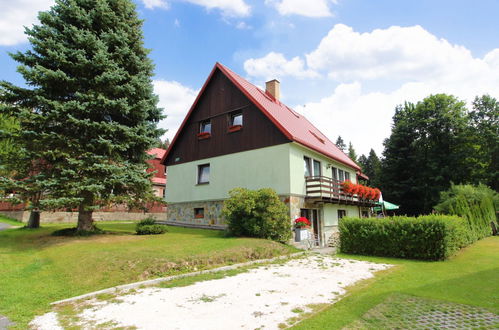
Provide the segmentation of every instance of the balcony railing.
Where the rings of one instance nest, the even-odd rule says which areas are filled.
[[[344,193],[342,188],[341,181],[328,177],[320,176],[305,177],[306,183],[306,197],[310,199],[315,199],[327,202],[362,205],[365,206],[372,206],[376,205],[376,201],[362,198],[356,195],[352,195]]]

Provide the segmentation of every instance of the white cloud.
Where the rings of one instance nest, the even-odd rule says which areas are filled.
[[[24,26],[29,27],[38,22],[37,17],[39,11],[46,11],[54,4],[54,0],[25,0],[7,1],[0,1],[0,46],[10,46],[28,41],[24,32]]]
[[[241,21],[236,24],[236,28],[242,30],[248,30],[252,29],[252,26],[248,25],[246,22],[242,21]]]
[[[159,123],[159,126],[168,130],[165,136],[171,140],[176,133],[185,116],[189,110],[196,97],[198,92],[175,81],[157,80],[153,80],[154,87],[154,91],[159,97],[159,107],[163,107],[163,111],[168,117]]]
[[[299,15],[309,17],[329,17],[333,15],[329,7],[330,3],[336,3],[336,1],[324,0],[310,0],[306,1],[300,0],[266,0],[265,3],[276,8],[280,15],[286,16],[289,15]]]
[[[147,9],[151,9],[158,8],[167,9],[169,8],[169,4],[166,1],[162,0],[142,0],[142,1],[144,5]]]
[[[321,41],[317,48],[306,55],[307,64],[311,69],[325,71],[333,78],[338,80],[371,79],[381,78],[422,80],[450,74],[457,70],[468,71],[480,71],[485,68],[480,61],[473,58],[469,50],[462,46],[454,45],[443,39],[438,38],[424,29],[420,26],[405,27],[393,26],[387,29],[378,29],[365,33],[354,32],[352,28],[342,24],[337,24]],[[466,67],[459,67],[466,62]]]
[[[299,91],[304,93],[299,103],[306,105],[295,108],[305,115],[333,141],[340,135],[347,141],[351,141],[359,153],[367,153],[371,147],[381,154],[383,140],[388,137],[395,107],[405,101],[416,102],[431,94],[442,93],[451,94],[469,103],[477,96],[487,93],[499,99],[499,48],[491,50],[482,58],[474,57],[468,49],[462,46],[451,44],[447,40],[439,38],[419,26],[378,29],[362,34],[345,25],[337,24],[322,40],[316,49],[300,57],[296,57],[288,61],[283,54],[271,52],[263,58],[246,60],[244,67],[249,76],[256,77],[272,77],[278,74],[296,78],[304,78],[304,72],[315,74],[309,76],[309,83],[295,82],[291,79],[281,82],[284,90],[286,85],[299,85]],[[333,81],[338,84],[334,91],[323,91],[322,98],[315,100],[306,97],[307,85],[316,92],[322,85],[330,86]],[[324,84],[324,79],[329,79],[328,83]]]
[[[249,16],[251,10],[250,6],[246,4],[244,0],[183,0],[185,1],[194,4],[202,6],[209,10],[215,9],[219,9],[222,13],[222,15],[230,17],[242,17]]]
[[[285,76],[292,76],[298,78],[314,78],[319,77],[317,73],[311,70],[304,70],[304,62],[300,57],[295,57],[288,61],[281,53],[270,52],[264,57],[254,59],[250,58],[244,62],[244,69],[250,76],[261,77],[267,79],[279,78]]]

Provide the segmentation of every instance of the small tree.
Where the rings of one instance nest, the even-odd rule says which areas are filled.
[[[40,24],[25,30],[32,47],[28,51],[11,54],[12,58],[21,64],[18,70],[26,81],[28,88],[16,86],[8,82],[0,82],[2,109],[18,120],[20,128],[14,142],[23,146],[30,159],[44,165],[31,180],[31,184],[44,189],[41,203],[51,208],[65,207],[79,209],[77,231],[90,231],[94,230],[92,213],[99,205],[109,202],[141,203],[153,196],[150,177],[146,172],[148,155],[144,152],[153,146],[164,131],[157,128],[157,123],[162,117],[152,85],[153,64],[147,56],[149,51],[143,47],[142,22],[138,17],[131,0],[57,0],[51,10],[39,14]],[[20,178],[17,183],[22,190],[28,191],[27,183]]]
[[[269,239],[284,243],[288,242],[291,237],[291,223],[286,205],[280,201],[276,192],[270,188],[266,188],[254,191],[243,188],[235,188],[229,192],[230,198],[225,201],[222,212],[228,223],[228,229],[231,234],[237,236],[245,236]]]

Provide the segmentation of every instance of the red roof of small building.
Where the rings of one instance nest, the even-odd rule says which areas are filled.
[[[154,155],[156,159],[157,158],[162,159],[165,155],[167,150],[166,149],[158,148],[153,148],[149,150],[146,152],[150,155]]]
[[[198,95],[182,124],[176,134],[169,148],[163,157],[161,163],[163,163],[167,155],[175,143],[177,138],[207,85],[217,68],[221,70],[241,91],[248,98],[270,119],[287,138],[339,162],[360,171],[360,167],[303,116],[273,97],[269,94],[252,84],[223,65],[217,62]]]

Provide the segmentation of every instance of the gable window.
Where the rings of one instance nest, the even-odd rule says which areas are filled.
[[[229,124],[228,131],[231,132],[235,132],[241,130],[243,126],[243,117],[242,112],[235,112],[230,114],[229,113],[228,124]]]
[[[230,126],[243,126],[243,117],[242,112],[235,112],[237,113],[232,113],[230,116]]]
[[[200,126],[199,133],[210,133],[211,135],[211,120],[206,120],[201,122],[200,121]]]
[[[346,217],[346,210],[338,210],[338,219],[343,219],[341,218]]]
[[[204,164],[198,166],[198,178],[197,183],[200,184],[207,184],[209,183],[210,169],[210,164]]]
[[[194,217],[197,218],[204,218],[204,208],[194,208]]]

